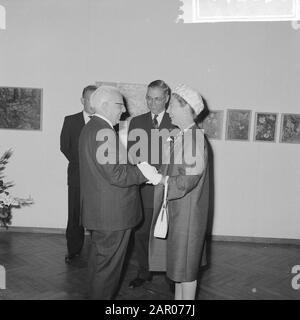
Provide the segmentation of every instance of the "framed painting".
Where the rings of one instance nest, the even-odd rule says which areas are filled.
[[[278,115],[279,114],[273,113],[256,112],[255,117],[254,137],[254,141],[271,142],[275,142],[276,138],[276,131]]]
[[[300,142],[300,114],[282,114],[281,119],[281,125],[280,142],[283,143],[290,143],[299,144]]]
[[[251,117],[252,111],[250,110],[232,109],[228,109],[230,110],[227,110],[226,133],[226,140],[232,140],[245,141],[249,140]]]
[[[244,0],[181,0],[181,6],[177,20],[183,20],[184,23],[194,23],[217,22],[258,21],[297,21],[299,18],[299,10],[297,6],[297,0],[267,0],[263,1],[255,0],[250,1]]]
[[[204,120],[201,126],[204,130],[205,133],[209,139],[222,139],[223,127],[224,110],[212,110]]]
[[[42,102],[42,89],[36,88],[5,87],[0,87],[0,129],[9,129],[32,130],[41,130]]]
[[[107,85],[116,87],[121,93],[124,96],[127,109],[130,115],[131,116],[135,116],[148,112],[149,110],[147,107],[145,98],[147,90],[147,85],[143,84],[131,83],[113,82],[101,81],[97,81],[95,86]]]

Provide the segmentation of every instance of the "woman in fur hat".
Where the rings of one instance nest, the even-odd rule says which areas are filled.
[[[168,277],[175,282],[175,300],[195,299],[198,275],[200,266],[206,264],[205,240],[208,214],[208,197],[209,185],[207,145],[203,132],[194,121],[204,108],[202,97],[198,92],[185,85],[181,85],[173,90],[168,112],[174,125],[180,129],[177,135],[171,141],[167,141],[164,149],[166,158],[171,155],[171,162],[163,165],[160,170],[161,178],[160,183],[156,185],[154,197],[154,211],[149,244],[149,265],[151,271],[165,271]],[[168,188],[167,197],[169,222],[168,227],[168,233],[165,239],[154,237],[154,229],[162,204],[164,192],[164,185],[167,178]]]

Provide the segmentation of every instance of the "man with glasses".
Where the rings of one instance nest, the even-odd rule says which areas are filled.
[[[155,80],[148,85],[146,96],[146,102],[149,109],[149,112],[133,118],[130,123],[128,132],[129,132],[135,129],[142,129],[147,133],[148,139],[148,159],[144,159],[149,163],[159,169],[161,162],[161,150],[159,144],[151,147],[151,132],[154,128],[158,130],[167,129],[170,131],[174,129],[169,116],[166,112],[170,95],[170,88],[163,80]],[[153,212],[154,185],[144,184],[140,188],[141,196],[142,200],[143,218],[141,222],[137,227],[135,231],[135,251],[138,262],[138,272],[136,278],[129,283],[129,287],[133,288],[141,286],[145,281],[151,281],[153,275],[149,272],[148,255],[149,235]],[[151,157],[151,152],[156,151],[158,154],[158,161],[153,162],[156,157]],[[135,141],[128,141],[128,150],[135,143]]]
[[[143,175],[137,166],[129,164],[123,161],[127,154],[127,149],[118,143],[118,136],[113,128],[120,120],[121,115],[125,110],[122,96],[116,88],[108,86],[100,86],[91,96],[91,105],[95,112],[92,118],[82,131],[79,140],[79,155],[80,175],[82,224],[91,234],[91,245],[88,263],[89,298],[97,300],[107,300],[113,298],[118,286],[131,231],[139,222],[141,217],[140,202],[138,195],[138,185],[147,181],[152,173],[156,173],[156,169],[146,165],[142,166]]]

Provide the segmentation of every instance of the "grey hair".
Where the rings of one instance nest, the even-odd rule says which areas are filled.
[[[108,97],[112,94],[117,94],[122,96],[120,92],[116,87],[110,86],[99,86],[96,91],[93,92],[90,99],[92,108],[96,108],[97,106],[101,106],[104,102],[108,101]]]

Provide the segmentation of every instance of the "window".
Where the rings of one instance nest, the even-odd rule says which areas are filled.
[[[6,29],[6,11],[4,6],[0,5],[0,30],[2,30]]]
[[[217,22],[238,21],[292,21],[296,23],[300,16],[300,0],[223,0],[181,0],[182,5],[181,9],[182,15],[177,18],[182,20],[186,23]]]

